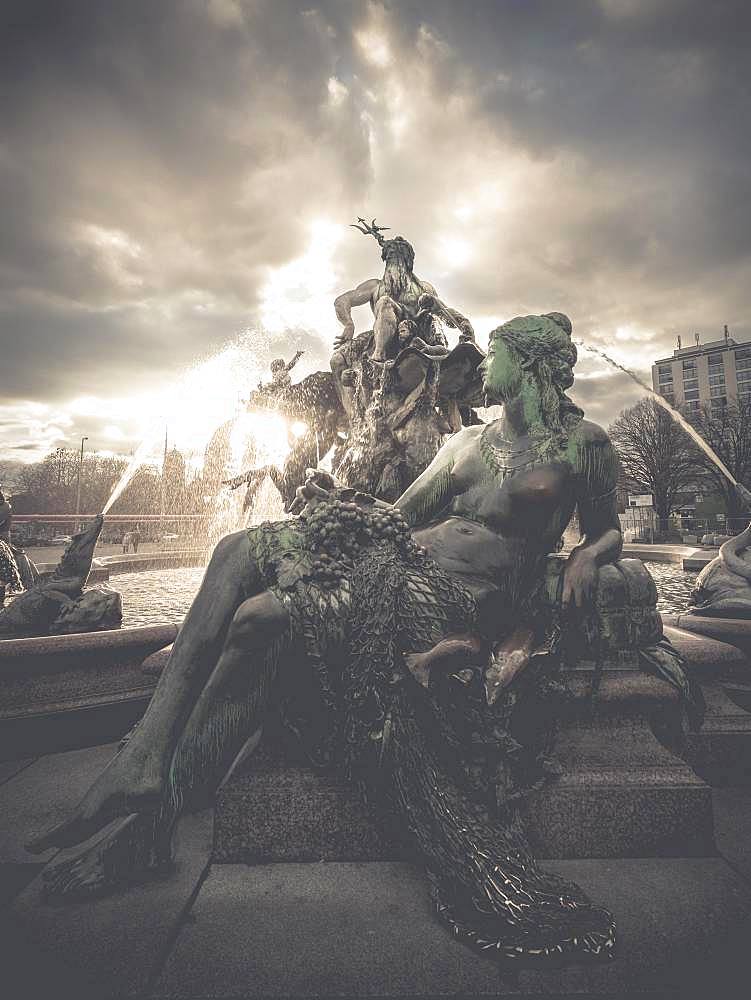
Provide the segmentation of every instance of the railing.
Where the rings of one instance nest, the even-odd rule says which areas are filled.
[[[732,515],[672,515],[669,520],[669,530],[672,535],[678,534],[683,537],[688,544],[700,543],[702,538],[707,535],[733,536],[739,533],[747,527],[751,518],[751,513]],[[652,542],[660,538],[659,522],[652,508],[637,508],[629,508],[625,514],[619,515],[622,529],[627,538],[634,535],[642,542]]]
[[[198,539],[205,537],[207,527],[213,517],[212,513],[198,514],[106,514],[100,540],[103,545],[120,543],[124,535],[137,527],[143,542],[172,540],[164,537],[171,534],[179,535],[181,542],[187,542],[192,545]],[[59,540],[85,528],[98,515],[91,513],[77,514],[50,514],[14,513],[11,526],[12,540],[21,545],[43,545],[52,543],[55,538]]]
[[[197,514],[104,514],[104,523],[115,522],[128,522],[132,523],[159,522],[194,521],[207,519],[213,516],[207,512]],[[13,525],[28,522],[66,523],[83,522],[89,521],[99,515],[93,513],[73,514],[41,514],[13,513]]]

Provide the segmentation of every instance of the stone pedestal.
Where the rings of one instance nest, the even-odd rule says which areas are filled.
[[[653,857],[681,857],[704,856],[714,853],[711,789],[687,764],[658,741],[653,729],[677,743],[682,721],[682,708],[677,690],[665,682],[629,668],[605,670],[599,692],[593,697],[588,696],[592,676],[587,670],[575,671],[570,683],[576,696],[571,713],[562,724],[554,753],[563,770],[559,779],[527,798],[523,811],[531,844],[537,855],[564,858]]]
[[[751,663],[748,655],[738,647],[708,636],[688,631],[684,628],[665,626],[665,634],[685,659],[687,673],[700,685],[706,705],[706,716],[699,732],[689,734],[685,756],[695,770],[712,785],[747,784],[751,781]],[[680,616],[682,623],[688,622],[690,615]]]
[[[720,683],[702,683],[702,690],[706,705],[706,716],[700,732],[689,734],[686,756],[692,767],[707,781],[714,785],[738,785],[751,783],[751,714],[730,698]]]
[[[223,863],[249,863],[291,861],[332,861],[393,860],[407,857],[408,853],[395,834],[382,829],[352,788],[347,783],[286,757],[278,746],[263,745],[236,772],[220,790],[217,797],[214,831],[214,860]]]
[[[591,671],[576,671],[570,682],[576,698],[561,725],[556,752],[563,773],[548,786],[530,796],[523,810],[534,851],[541,857],[576,858],[703,856],[714,853],[711,789],[680,759],[659,743],[652,731],[650,722],[663,731],[676,731],[682,711],[677,692],[666,683],[629,668],[606,670],[598,694],[590,699]],[[216,809],[214,859],[227,864],[305,860],[347,861],[392,860],[409,856],[396,831],[380,831],[351,788],[298,762],[285,760],[279,748],[263,747],[238,770],[219,792]]]

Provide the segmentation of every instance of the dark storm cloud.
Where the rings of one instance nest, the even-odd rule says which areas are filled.
[[[203,323],[181,328],[181,359],[231,335],[226,313],[247,315],[255,304],[263,267],[281,264],[298,250],[304,233],[299,220],[308,200],[310,171],[317,168],[319,210],[351,194],[350,176],[367,185],[369,168],[363,136],[357,123],[348,129],[349,141],[335,143],[337,163],[346,165],[327,188],[326,173],[336,139],[325,108],[326,87],[335,59],[331,40],[318,18],[281,3],[248,5],[183,3],[79,3],[42,5],[19,3],[1,40],[0,83],[11,104],[0,159],[3,230],[0,240],[0,288],[15,299],[3,327],[19,340],[33,330],[22,363],[63,341],[72,358],[92,348],[91,327],[98,322],[109,362],[131,359],[133,345],[123,335],[125,309],[197,289],[219,297],[223,305],[211,331]],[[166,361],[146,344],[135,345],[157,363]],[[99,310],[98,318],[81,316],[81,308]],[[63,383],[61,369],[45,377]],[[133,333],[137,339],[146,324],[137,321]]]
[[[0,140],[0,273],[1,393],[13,421],[29,399],[56,405],[42,440],[85,432],[81,417],[66,418],[66,399],[154,388],[197,355],[204,355],[264,315],[269,270],[306,257],[314,219],[344,224],[360,213],[377,214],[416,244],[418,273],[434,281],[442,295],[475,318],[482,340],[493,323],[516,313],[560,309],[571,315],[580,336],[614,346],[643,369],[670,350],[676,333],[718,335],[726,321],[741,339],[750,335],[751,197],[748,63],[745,46],[751,14],[746,2],[621,0],[355,3],[270,0],[51,1],[5,3],[0,45],[3,130]],[[331,279],[345,287],[379,272],[377,247],[349,229],[329,257]],[[334,329],[312,320],[307,333],[283,318],[259,348],[264,359],[285,353],[285,344],[305,344],[307,364],[325,364]],[[614,377],[581,380],[579,397],[605,422],[635,397]]]

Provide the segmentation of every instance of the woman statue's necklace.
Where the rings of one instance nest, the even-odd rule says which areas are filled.
[[[534,441],[529,447],[522,449],[513,449],[513,442],[504,439],[500,439],[505,447],[500,446],[491,441],[492,425],[488,424],[483,430],[480,436],[479,447],[481,457],[494,474],[500,475],[504,478],[510,474],[532,466],[541,460],[545,452],[549,452],[553,446],[553,440],[551,435],[547,435]]]

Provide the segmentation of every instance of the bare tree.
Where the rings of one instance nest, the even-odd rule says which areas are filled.
[[[697,448],[688,435],[654,400],[647,398],[622,412],[609,428],[609,435],[619,454],[626,482],[629,488],[638,492],[652,494],[655,511],[659,519],[661,532],[668,531],[670,514],[681,506],[686,493],[694,489],[701,480],[702,474]]]
[[[705,406],[687,416],[693,425],[727,467],[733,477],[748,488],[751,484],[751,401],[741,401],[731,396],[724,407]],[[729,514],[738,514],[745,509],[739,495],[727,478],[705,454],[700,451],[698,458],[706,478],[723,498]]]
[[[80,456],[77,449],[72,450],[59,448],[47,455],[42,461],[22,466],[17,472],[15,478],[15,487],[21,495],[14,500],[14,508],[17,513],[70,513],[74,510]],[[84,457],[81,473],[81,494],[86,514],[101,510],[127,463],[125,459],[88,452]]]

